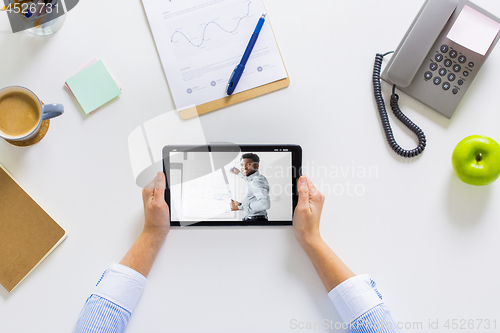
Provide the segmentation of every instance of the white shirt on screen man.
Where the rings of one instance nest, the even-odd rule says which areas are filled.
[[[259,216],[265,216],[267,219],[267,210],[271,207],[269,192],[270,188],[267,179],[258,170],[246,177],[241,171],[238,176],[247,182],[247,193],[239,208],[243,213],[243,219]]]

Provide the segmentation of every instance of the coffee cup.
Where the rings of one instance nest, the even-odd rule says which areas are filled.
[[[62,104],[48,104],[44,105],[37,96],[30,90],[24,87],[18,86],[10,86],[0,90],[0,137],[12,141],[23,141],[28,140],[36,136],[40,129],[42,121],[59,116],[64,113],[64,108]]]

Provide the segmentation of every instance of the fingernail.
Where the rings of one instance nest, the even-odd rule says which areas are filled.
[[[301,176],[299,180],[300,183],[302,184],[306,183],[306,179],[305,176]]]
[[[162,180],[162,173],[159,172],[157,175],[156,179],[159,181],[160,180]]]

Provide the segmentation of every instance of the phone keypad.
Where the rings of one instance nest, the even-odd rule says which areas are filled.
[[[460,90],[460,86],[463,86],[472,69],[474,66],[474,62],[470,61],[467,64],[467,57],[446,44],[442,44],[436,51],[436,53],[429,66],[430,71],[426,71],[423,78],[427,81],[432,81],[435,86],[439,86],[444,91],[450,90],[453,95],[459,94]],[[437,71],[438,76],[432,73]]]

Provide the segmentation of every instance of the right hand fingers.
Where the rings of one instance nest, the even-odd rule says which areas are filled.
[[[316,204],[322,206],[324,201],[325,197],[315,186],[310,179],[306,176],[302,176],[299,178],[298,185],[299,198],[298,202],[297,207],[305,209],[306,208],[311,209],[311,204]]]
[[[315,202],[322,204],[324,201],[325,197],[315,186],[310,179],[307,178],[307,181],[309,189],[309,194],[311,199]]]
[[[298,181],[298,189],[299,197],[297,206],[303,208],[307,207],[309,203],[309,189],[308,180],[306,176],[301,176]]]

